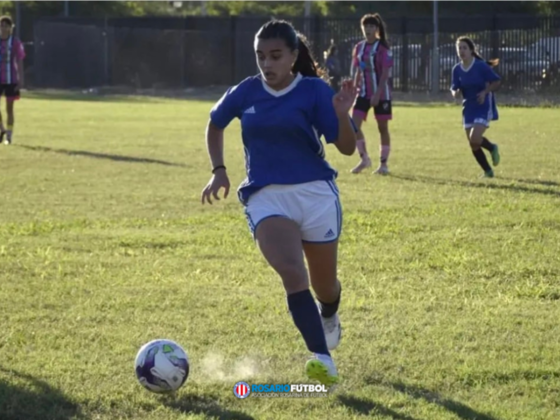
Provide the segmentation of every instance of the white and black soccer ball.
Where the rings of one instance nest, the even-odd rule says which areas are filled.
[[[177,390],[186,382],[189,372],[189,362],[187,354],[181,346],[173,341],[165,339],[158,339],[150,342],[142,346],[138,352],[135,362],[135,370],[137,378],[141,385],[150,391],[156,393],[169,393]]]

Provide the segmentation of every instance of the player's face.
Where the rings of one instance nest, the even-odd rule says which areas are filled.
[[[467,59],[472,57],[472,52],[469,47],[467,43],[463,41],[462,41],[457,44],[457,52],[460,59],[463,60]]]
[[[0,24],[0,35],[4,38],[10,37],[12,29],[10,25],[8,23],[4,22],[3,22],[1,23]]]
[[[297,58],[298,50],[290,51],[283,39],[268,39],[264,40],[256,39],[255,48],[257,59],[257,64],[262,76],[269,86],[275,86],[283,84],[291,73],[291,69]]]
[[[368,42],[373,42],[377,38],[378,28],[376,25],[371,24],[367,24],[362,26],[362,31],[364,36]]]

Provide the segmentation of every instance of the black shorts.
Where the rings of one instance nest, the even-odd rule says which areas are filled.
[[[388,120],[392,118],[392,104],[391,100],[380,100],[378,104],[374,109],[374,114],[378,119],[383,120]],[[372,107],[369,98],[362,97],[358,97],[354,106],[353,110],[364,114],[364,120],[366,120],[368,112]]]
[[[9,99],[15,100],[20,98],[20,91],[16,84],[0,84],[0,98],[3,94],[4,95]]]

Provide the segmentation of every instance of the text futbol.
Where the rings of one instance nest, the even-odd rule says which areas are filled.
[[[251,393],[291,393],[295,392],[320,393],[327,393],[328,389],[325,385],[319,384],[252,384],[251,387]]]

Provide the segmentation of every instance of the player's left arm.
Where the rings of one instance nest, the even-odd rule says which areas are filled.
[[[355,85],[351,80],[342,83],[341,94],[344,99],[337,110],[333,104],[333,97],[336,95],[333,89],[321,80],[317,80],[315,105],[311,120],[313,126],[325,139],[327,143],[334,144],[340,153],[350,156],[355,152],[357,135],[358,130],[348,112],[355,100],[357,93]]]
[[[17,41],[17,45],[15,49],[16,53],[16,59],[18,75],[18,87],[21,88],[24,86],[24,65],[25,51],[23,45],[19,39]]]
[[[485,97],[490,93],[498,90],[501,84],[501,79],[499,75],[488,65],[484,63],[484,71],[483,73],[486,80],[486,88],[481,92],[480,92],[478,96],[479,102],[484,102]]]
[[[391,68],[393,65],[392,53],[389,49],[383,48],[382,52],[382,69],[381,76],[379,81],[378,88],[374,95],[379,100],[381,94],[386,88],[390,74]]]

